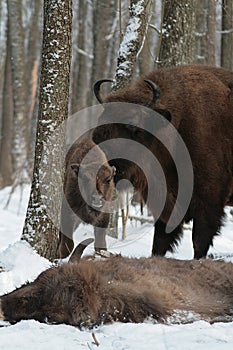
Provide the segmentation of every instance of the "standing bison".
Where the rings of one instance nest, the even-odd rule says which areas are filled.
[[[194,251],[194,257],[198,259],[206,256],[214,237],[219,232],[224,214],[224,205],[232,203],[233,185],[233,73],[221,68],[193,65],[189,65],[163,69],[159,69],[143,77],[139,77],[133,84],[123,89],[110,93],[102,100],[100,93],[101,84],[107,80],[98,81],[93,88],[99,102],[103,104],[104,110],[99,119],[99,125],[94,130],[93,139],[103,150],[110,160],[117,147],[119,156],[109,162],[117,168],[116,182],[124,178],[130,181],[145,201],[150,194],[147,204],[153,215],[156,219],[152,255],[164,255],[168,251],[173,251],[182,236],[182,223],[193,219],[193,230],[192,235]],[[191,200],[187,208],[177,201],[179,186],[183,187],[183,192],[190,190],[187,174],[185,183],[179,183],[175,161],[168,150],[173,149],[174,154],[179,153],[176,137],[169,134],[169,122],[172,124],[185,143],[191,158],[194,178]],[[125,145],[122,139],[133,141],[145,146],[142,151],[137,153],[138,163],[143,164],[147,174],[146,176],[138,164],[128,159],[124,159]],[[151,152],[161,165],[166,180],[167,188],[166,195],[161,189],[161,175],[151,170],[151,161],[146,156]],[[185,212],[179,224],[168,234],[165,228],[176,206]],[[165,199],[163,210],[158,218],[157,209],[161,194]],[[146,131],[156,125],[155,120],[162,117],[165,122],[156,130]],[[167,142],[162,144],[155,135],[167,132]],[[105,140],[113,140],[106,144]],[[150,193],[147,192],[150,183]]]
[[[104,154],[101,149],[90,140],[85,139],[81,142],[75,142],[69,150],[66,156],[66,167],[64,183],[64,193],[61,211],[61,228],[58,249],[58,256],[63,259],[70,254],[74,246],[73,237],[73,233],[83,220],[85,223],[94,225],[95,245],[95,249],[106,249],[105,232],[109,222],[109,214],[106,210],[109,201],[111,200],[114,188],[114,183],[113,179],[115,172],[115,167],[110,167]]]

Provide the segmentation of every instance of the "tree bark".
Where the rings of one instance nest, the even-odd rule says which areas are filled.
[[[8,12],[9,33],[11,56],[12,70],[13,95],[14,103],[14,117],[13,140],[12,157],[13,155],[13,168],[15,176],[15,181],[19,182],[23,181],[23,171],[26,163],[27,151],[27,128],[28,126],[25,111],[26,111],[25,76],[25,50],[24,31],[22,25],[22,3],[17,0],[7,0]]]
[[[207,41],[207,62],[205,62],[209,65],[213,65],[214,66],[216,62],[215,56],[216,40],[216,1],[214,0],[208,0],[207,19],[207,33],[206,37]]]
[[[38,116],[35,156],[32,186],[22,238],[30,243],[36,250],[40,254],[48,259],[53,260],[56,256],[57,241],[59,230],[60,213],[64,167],[65,134],[62,126],[68,115],[71,54],[72,3],[72,0],[45,0],[44,5],[44,24],[41,66],[39,111]]]
[[[11,62],[9,42],[9,33],[8,31],[7,50],[5,64],[4,83],[3,87],[4,95],[3,93],[2,110],[2,126],[1,130],[2,134],[1,138],[0,157],[0,188],[7,186],[12,184],[12,153],[11,155],[12,147],[12,137],[13,115],[13,104],[12,81]]]
[[[39,82],[39,78],[38,74],[40,67],[40,55],[42,47],[42,19],[41,21],[42,13],[42,1],[35,1],[31,0],[31,17],[29,22],[27,26],[27,35],[26,44],[27,48],[26,53],[27,69],[26,73],[27,95],[27,107],[26,114],[28,119],[28,123],[30,127],[28,129],[28,137],[27,160],[27,172],[30,179],[32,177],[33,167],[33,161],[35,144],[36,132],[36,125],[38,113],[39,87],[38,89]]]
[[[202,64],[211,65],[215,65],[216,61],[216,57],[215,53],[216,47],[216,0],[197,0],[196,5],[196,62]]]
[[[137,57],[143,45],[148,26],[149,14],[149,9],[151,4],[151,0],[131,0],[130,11],[130,18],[122,42],[121,42],[118,54],[116,74],[114,80],[113,90],[116,90],[122,88],[128,84],[132,77]]]
[[[233,4],[232,0],[222,0],[222,25],[221,52],[221,66],[227,69],[232,70],[233,64]]]
[[[181,64],[186,64],[190,63],[194,61],[195,33],[195,0],[182,1],[178,0],[164,0],[163,4],[164,8],[163,27],[161,44],[158,62],[159,67],[165,67],[173,66]]]

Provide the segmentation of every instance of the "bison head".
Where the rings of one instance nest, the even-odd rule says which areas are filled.
[[[35,281],[26,284],[10,293],[0,297],[0,318],[10,322],[15,323],[21,320],[34,319],[40,322],[53,323],[57,324],[64,323],[79,326],[90,326],[96,323],[101,318],[99,293],[100,283],[100,277],[96,275],[90,264],[86,261],[79,261],[83,251],[87,245],[94,241],[91,239],[87,239],[78,245],[70,259],[70,262],[59,267],[53,267],[43,272],[37,277]]]
[[[143,179],[142,172],[137,164],[136,160],[143,157],[143,147],[149,149],[153,152],[156,148],[160,150],[164,147],[154,135],[162,130],[171,120],[171,114],[167,109],[163,108],[161,104],[156,105],[160,95],[160,91],[154,82],[147,80],[141,80],[139,86],[134,86],[108,94],[103,101],[100,96],[100,87],[102,83],[109,80],[103,80],[98,82],[94,86],[94,92],[99,102],[103,104],[104,110],[99,119],[99,123],[93,132],[93,140],[105,153],[110,164],[115,166],[117,170],[115,178],[116,183],[123,178],[128,180],[135,185],[138,178]],[[130,158],[125,154],[130,151]],[[142,146],[140,151],[136,144]],[[167,151],[164,148],[159,154]]]
[[[89,208],[89,212],[94,212],[98,213],[98,211],[102,210],[104,206],[105,202],[109,202],[112,196],[114,188],[114,184],[115,166],[109,166],[108,163],[103,164],[98,170],[99,164],[93,162],[86,164],[80,166],[79,164],[71,164],[71,168],[74,172],[74,176],[78,176],[77,177],[78,184],[81,194],[86,197],[84,199]]]

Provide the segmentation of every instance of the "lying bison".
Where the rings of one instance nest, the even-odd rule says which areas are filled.
[[[105,212],[106,206],[111,199],[114,187],[113,177],[115,173],[115,168],[109,166],[104,153],[90,140],[84,140],[81,142],[75,142],[68,151],[66,158],[66,167],[64,183],[64,197],[62,202],[61,215],[61,229],[58,250],[58,256],[63,259],[70,254],[74,246],[73,239],[73,233],[83,220],[85,223],[94,225],[95,243],[95,249],[106,249],[105,232],[109,222],[109,213]],[[84,157],[88,157],[82,166],[81,173],[80,168],[81,161],[84,161]],[[82,192],[80,191],[82,187]]]
[[[221,68],[192,65],[163,69],[159,69],[143,77],[139,77],[133,84],[123,89],[109,93],[103,100],[100,95],[100,86],[107,80],[98,81],[93,88],[99,102],[103,104],[104,110],[99,119],[99,125],[94,130],[93,139],[102,149],[110,160],[117,148],[119,156],[109,162],[117,168],[116,182],[124,178],[130,181],[146,202],[148,195],[148,181],[151,186],[150,198],[147,203],[151,212],[156,219],[152,255],[164,255],[168,251],[173,251],[182,236],[182,224],[193,219],[193,230],[192,235],[194,251],[194,258],[198,259],[206,256],[214,237],[219,232],[224,214],[224,205],[232,203],[233,191],[233,73]],[[178,157],[177,138],[169,135],[171,123],[178,132],[185,144],[191,158],[194,178],[190,204],[186,208],[177,198],[180,185],[184,192],[190,190],[188,174],[182,183],[178,183],[178,178],[176,164],[168,149],[173,149],[174,155]],[[143,164],[148,176],[146,176],[138,164],[128,159],[124,159],[125,144],[121,139],[136,141],[147,148],[160,163],[167,183],[167,194],[160,190],[161,175],[151,170],[151,160],[147,160],[149,152],[142,148],[142,152],[137,152],[138,163]],[[166,226],[175,206],[185,213],[179,222],[168,235]],[[154,193],[165,197],[163,211],[157,216],[157,207],[160,200]],[[167,132],[167,142],[162,144],[155,135]],[[156,120],[162,117],[165,122],[156,129]],[[113,140],[111,142],[100,144],[107,140]]]
[[[115,321],[128,322],[142,322],[148,317],[154,318],[157,322],[170,323],[184,323],[202,319],[209,322],[224,321],[231,321],[233,314],[233,264],[221,261],[201,260],[181,261],[162,257],[142,258],[138,259],[119,256],[113,256],[106,260],[91,261],[86,258],[77,263],[73,255],[73,263],[65,264],[59,267],[54,267],[42,272],[34,282],[25,285],[8,294],[0,297],[0,318],[13,323],[25,319],[32,319],[48,323],[64,323],[76,326],[89,328],[102,323]],[[79,246],[76,252],[82,253]]]

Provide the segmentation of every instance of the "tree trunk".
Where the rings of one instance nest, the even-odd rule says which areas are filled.
[[[22,3],[17,0],[7,0],[8,12],[9,33],[11,54],[12,72],[13,94],[14,104],[14,117],[13,140],[13,147],[12,151],[13,159],[13,169],[17,183],[23,181],[23,171],[26,163],[27,151],[27,128],[28,126],[25,111],[26,111],[25,76],[25,50],[24,31],[22,25]]]
[[[206,48],[207,46],[207,62],[205,62],[209,65],[213,65],[214,66],[216,62],[215,56],[216,38],[216,1],[214,0],[208,0],[207,19],[207,33],[206,37],[207,43]]]
[[[233,4],[232,0],[222,0],[222,25],[221,54],[221,66],[227,69],[232,70],[233,64]]]
[[[181,64],[186,64],[190,63],[194,61],[195,33],[195,0],[184,1],[174,0],[164,0],[163,5],[164,12],[163,23],[162,38],[158,63],[160,67],[165,67],[173,66]]]
[[[197,0],[196,5],[196,62],[202,64],[211,65],[215,65],[216,61],[215,55],[216,43],[216,0]]]
[[[31,121],[35,103],[37,86],[37,81],[39,64],[39,60],[38,58],[41,47],[40,42],[41,44],[41,39],[40,16],[42,10],[42,6],[40,1],[31,2],[33,6],[32,10],[32,14],[31,19],[28,25],[29,35],[27,45],[26,59],[27,65],[27,69],[25,73],[26,74],[27,92],[27,99],[28,101],[27,106],[27,110],[26,114],[29,120]]]
[[[118,54],[116,74],[115,73],[114,84],[113,89],[116,90],[124,87],[131,80],[135,66],[136,60],[139,53],[143,45],[148,26],[149,15],[149,11],[151,3],[151,0],[131,0],[130,11],[130,17],[123,40],[121,42]]]
[[[56,255],[57,241],[59,230],[60,213],[64,167],[64,157],[65,143],[64,122],[68,115],[69,89],[70,78],[71,48],[72,8],[72,0],[45,0],[44,5],[44,21],[43,42],[41,63],[40,96],[37,130],[35,156],[32,187],[26,217],[22,238],[27,241],[36,249],[38,253],[52,261]]]
[[[12,184],[12,157],[11,153],[12,147],[12,137],[13,115],[13,104],[12,83],[11,60],[9,42],[9,33],[8,31],[7,50],[5,65],[4,81],[3,90],[4,91],[2,105],[2,132],[0,154],[0,188],[7,186]]]
[[[108,22],[111,17],[111,7],[106,5],[106,1],[95,0],[93,1],[94,7],[94,15],[93,22],[94,20],[93,29],[93,47],[94,61],[92,73],[92,81],[96,81],[104,76],[106,67],[106,54],[108,50],[107,44],[106,37],[109,33],[109,27],[112,25]]]

